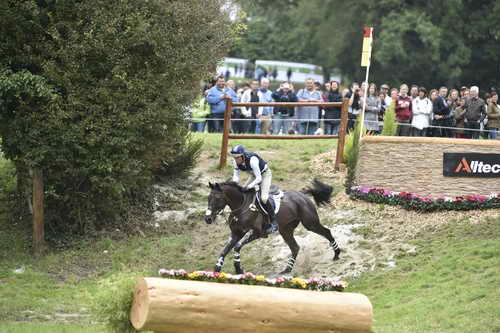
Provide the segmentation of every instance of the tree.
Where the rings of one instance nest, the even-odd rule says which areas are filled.
[[[500,52],[500,24],[497,18],[500,13],[500,2],[492,0],[477,2],[462,0],[444,1],[402,0],[360,1],[332,0],[317,1],[298,0],[265,3],[258,2],[252,7],[241,7],[248,12],[248,19],[267,23],[266,36],[276,35],[274,49],[286,48],[294,51],[281,53],[269,52],[267,59],[306,62],[313,63],[324,67],[326,74],[333,68],[338,68],[346,79],[358,81],[364,79],[364,70],[361,66],[362,26],[373,26],[375,33],[372,58],[371,77],[378,83],[386,82],[396,86],[404,82],[414,83],[428,87],[451,86],[479,84],[488,88],[498,84]],[[253,49],[266,49],[269,44],[269,37],[253,39]],[[285,22],[287,29],[271,29],[276,22]],[[247,36],[252,36],[254,25],[248,24]]]
[[[130,0],[59,1],[51,0],[7,0],[0,3],[0,69],[0,133],[4,154],[15,163],[21,176],[26,176],[26,169],[37,167],[44,170],[50,230],[63,231],[84,230],[88,227],[101,227],[125,211],[125,203],[149,184],[159,167],[172,165],[176,161],[184,158],[190,141],[186,121],[188,106],[199,91],[199,81],[215,71],[216,64],[226,52],[232,36],[228,15],[222,11],[223,0],[153,0],[141,2]]]

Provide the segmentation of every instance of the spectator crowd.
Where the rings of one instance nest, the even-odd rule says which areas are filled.
[[[352,129],[365,103],[364,127],[373,134],[378,134],[382,131],[384,116],[389,107],[393,107],[398,125],[397,136],[415,136],[496,139],[500,126],[500,110],[497,93],[494,88],[484,94],[484,99],[480,97],[480,92],[478,86],[462,87],[458,90],[442,87],[428,91],[425,87],[403,84],[398,88],[383,84],[379,88],[373,83],[353,83],[350,87],[342,89],[338,81],[330,81],[323,85],[310,79],[305,80],[305,87],[297,91],[290,82],[283,82],[273,92],[270,88],[270,82],[266,77],[237,86],[233,80],[226,80],[224,76],[220,76],[204,87],[202,97],[192,108],[192,131],[222,132],[227,99],[242,103],[255,102],[265,103],[284,102],[341,102],[345,98],[349,98],[348,129]],[[231,118],[231,131],[235,133],[256,134],[293,134],[312,135],[317,134],[338,135],[341,115],[341,107],[300,106],[296,107],[272,106],[252,106],[250,107],[233,107]]]

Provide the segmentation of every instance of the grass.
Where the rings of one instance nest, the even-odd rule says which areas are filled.
[[[27,332],[40,333],[104,333],[109,332],[102,326],[88,326],[69,324],[61,324],[39,323],[0,323],[0,332],[5,333],[23,333]]]
[[[500,332],[500,247],[498,241],[500,237],[500,217],[493,219],[488,219],[477,225],[457,221],[435,234],[420,235],[418,240],[414,242],[418,247],[417,255],[398,258],[396,268],[363,275],[360,279],[351,283],[350,291],[362,293],[369,297],[374,307],[375,323],[375,332],[391,333],[450,332],[471,332],[494,333]]]
[[[337,139],[331,139],[291,140],[277,140],[246,139],[242,140],[229,140],[229,148],[235,145],[240,144],[246,147],[248,151],[256,152],[263,158],[269,162],[273,173],[273,183],[287,189],[295,189],[309,182],[313,175],[309,169],[310,160],[313,156],[330,151],[336,151],[337,147]],[[199,133],[194,133],[194,137],[204,140],[204,152],[210,159],[207,169],[215,173],[217,170],[220,153],[222,138],[221,134]],[[228,162],[226,166],[219,174],[221,178],[225,179],[232,175],[231,159],[228,155]]]
[[[207,226],[199,218],[180,222],[167,222],[164,228],[153,234],[127,236],[118,232],[104,234],[100,237],[89,239],[78,239],[67,249],[51,249],[46,256],[38,259],[32,257],[30,251],[30,226],[17,221],[3,208],[0,199],[0,332],[30,333],[87,332],[110,333],[104,326],[96,325],[91,310],[99,298],[109,297],[109,290],[121,280],[146,275],[156,275],[159,268],[183,268],[187,270],[210,269],[227,236],[227,227],[223,224]],[[500,275],[499,219],[485,219],[477,225],[462,218],[438,231],[417,236],[414,244],[417,248],[417,254],[394,258],[398,266],[389,270],[384,266],[351,282],[349,291],[367,294],[374,307],[376,333],[409,332],[453,332],[462,333],[476,332],[499,333]],[[271,163],[275,183],[286,189],[299,189],[313,177],[309,167],[310,158],[317,154],[336,149],[336,140],[290,140],[274,141],[250,139],[230,141],[230,145],[240,144],[260,154]],[[225,179],[233,173],[229,166],[221,171],[216,170],[220,150],[221,136],[214,134],[195,134],[204,141],[204,157],[200,162],[200,169],[213,178]],[[247,250],[244,256],[246,269],[252,270],[270,264],[271,257],[263,255],[252,257]],[[376,240],[381,237],[362,225],[354,231],[359,235],[369,236],[370,246],[377,246]],[[2,178],[6,169],[11,169],[8,163],[0,158],[0,184],[13,184]],[[307,264],[303,270],[311,272],[315,269]],[[381,211],[385,208],[381,205],[372,205]],[[345,220],[334,220],[330,223],[345,223]],[[195,200],[207,200],[201,194]],[[21,268],[25,271],[19,274],[13,271]]]

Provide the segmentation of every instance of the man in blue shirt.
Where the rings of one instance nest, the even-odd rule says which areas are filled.
[[[258,110],[262,112],[258,114],[261,121],[261,134],[268,135],[266,134],[271,134],[270,130],[272,122],[273,107],[263,107]],[[274,102],[272,97],[272,93],[269,89],[270,81],[266,78],[261,79],[261,90],[260,88],[262,102],[266,103],[270,103]]]
[[[217,78],[217,82],[215,86],[208,90],[207,97],[207,101],[210,106],[211,110],[211,117],[214,124],[214,130],[219,133],[223,131],[224,121],[224,115],[226,107],[226,100],[231,99],[234,103],[238,102],[237,95],[235,91],[231,89],[226,87],[224,76],[220,76]]]
[[[316,105],[312,107],[299,107],[297,111],[297,117],[299,120],[299,130],[300,134],[306,134],[310,135],[314,134],[318,126],[318,120],[319,109]],[[297,95],[299,102],[322,102],[321,93],[315,89],[314,80],[308,77],[305,82],[306,88],[299,91]]]

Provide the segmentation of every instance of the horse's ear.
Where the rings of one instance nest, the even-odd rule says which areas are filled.
[[[219,183],[215,183],[214,185],[214,189],[218,191],[222,191],[222,189]]]
[[[210,181],[208,185],[210,189],[213,189],[214,187],[214,183],[213,185]]]

